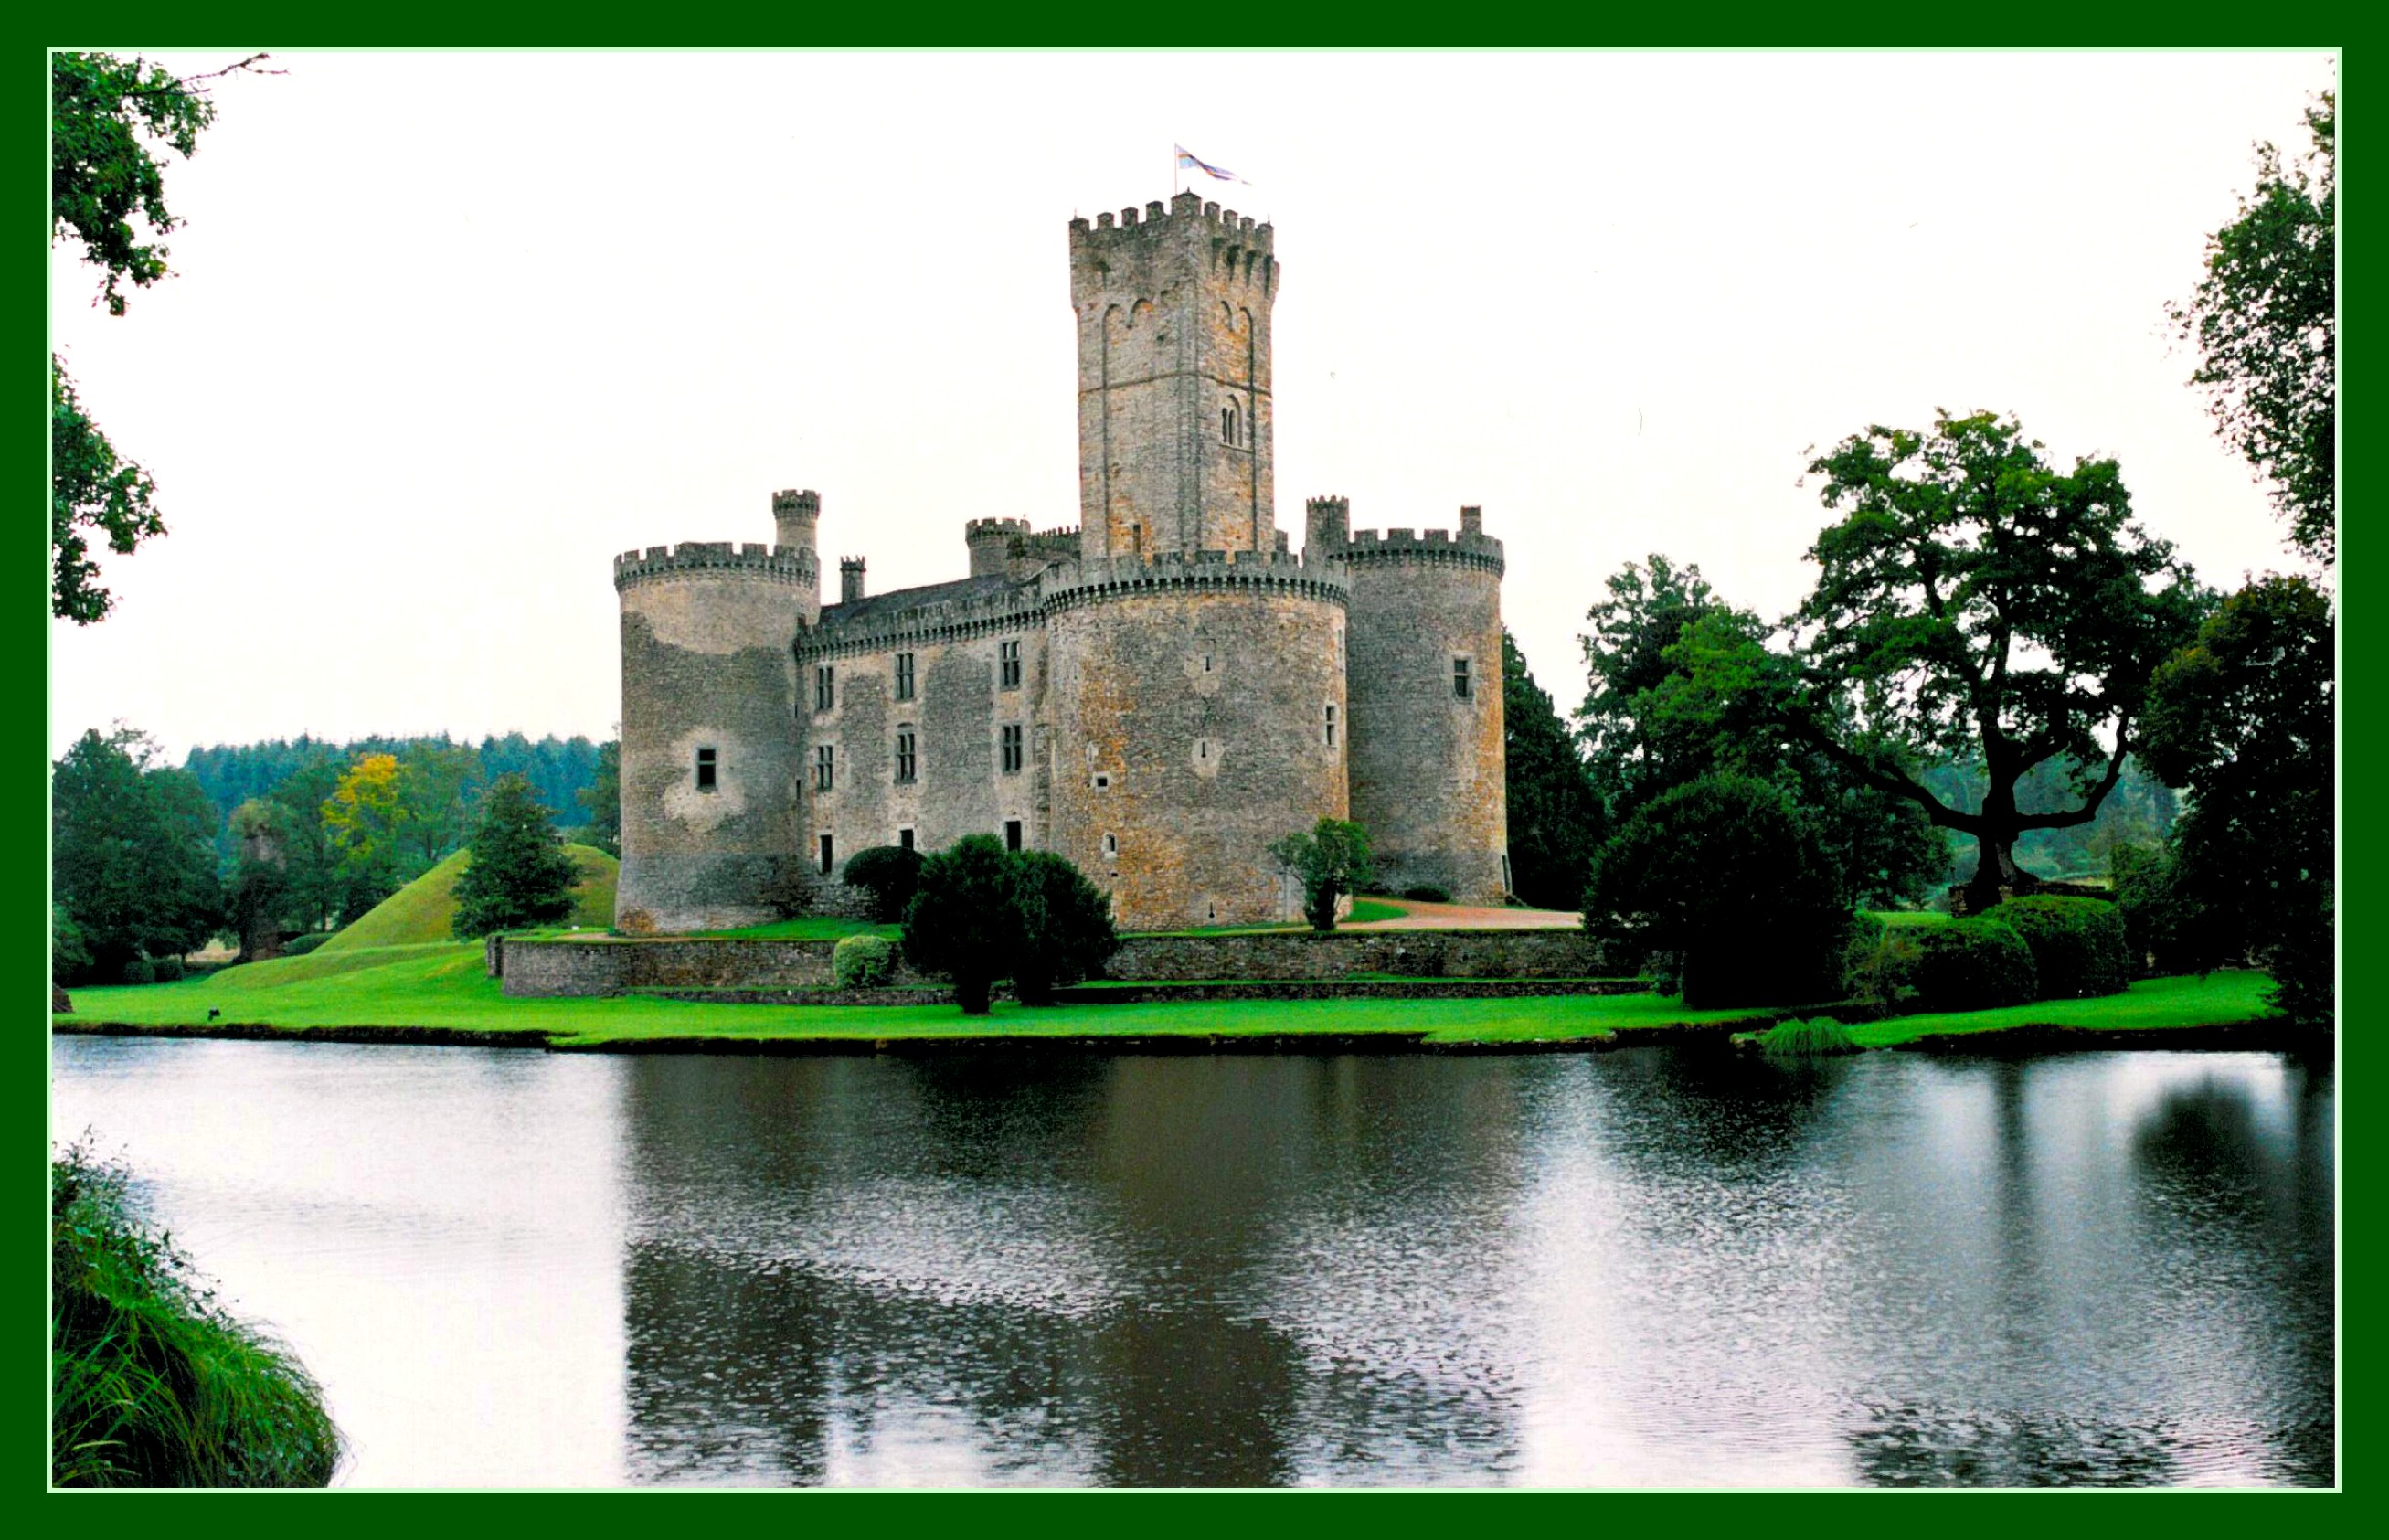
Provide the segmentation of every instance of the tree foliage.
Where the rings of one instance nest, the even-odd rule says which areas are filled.
[[[177,956],[205,944],[222,921],[223,902],[215,859],[216,821],[213,809],[193,778],[182,771],[151,766],[156,747],[139,733],[122,728],[109,736],[88,731],[52,769],[52,885],[56,901],[73,921],[96,977],[112,982],[141,958]]]
[[[1821,531],[1809,555],[1821,568],[1815,589],[1795,616],[1817,708],[1804,719],[1810,741],[1867,784],[1915,802],[1934,824],[1974,836],[1980,850],[1974,898],[1995,904],[1999,888],[2028,888],[2038,880],[2016,864],[2012,847],[2023,831],[2089,823],[2117,782],[2153,671],[2193,630],[2207,599],[2168,545],[2131,521],[2129,499],[2114,460],[2079,460],[2070,473],[2052,469],[2016,423],[1987,413],[1955,419],[1943,413],[1928,432],[1872,426],[1809,465],[1839,521]],[[1963,755],[1983,765],[1985,797],[1973,812],[1948,805],[1904,765]],[[2080,767],[2076,807],[2028,813],[2017,807],[2016,783],[2035,767],[2063,756]]]
[[[913,848],[893,846],[865,847],[849,858],[843,869],[843,881],[872,895],[872,918],[884,923],[902,921],[918,884],[924,857]]]
[[[596,747],[591,782],[573,795],[588,815],[589,821],[582,836],[589,845],[619,858],[620,851],[620,740],[609,740]]]
[[[1567,910],[1580,907],[1592,856],[1606,833],[1606,814],[1575,739],[1561,719],[1551,696],[1537,684],[1507,629],[1503,632],[1505,780],[1511,886],[1519,898],[1536,908]]]
[[[1334,930],[1338,901],[1375,880],[1369,838],[1365,828],[1359,823],[1322,817],[1311,831],[1291,834],[1271,844],[1268,852],[1300,881],[1305,892],[1304,913],[1314,930],[1322,934]]]
[[[1582,715],[1595,783],[1608,791],[1611,817],[1621,821],[1662,793],[1708,775],[1725,773],[1769,781],[1788,795],[1811,826],[1853,898],[1874,903],[1911,902],[1946,866],[1946,841],[1912,805],[1853,773],[1818,745],[1806,724],[1818,714],[1850,730],[1847,709],[1814,695],[1794,659],[1769,646],[1770,630],[1755,615],[1718,599],[1695,566],[1678,567],[1656,553],[1642,565],[1630,564],[1608,580],[1609,599],[1588,614],[1592,630],[1582,638],[1591,685]],[[1897,754],[1877,744],[1876,751],[1904,764]]]
[[[2153,681],[2144,728],[2148,761],[2160,776],[2189,792],[2190,808],[2177,823],[2173,884],[2177,898],[2189,900],[2175,914],[2199,966],[2207,968],[2250,948],[2266,957],[2276,977],[2277,1004],[2301,1020],[2322,1023],[2331,1017],[2335,823],[2333,619],[2327,597],[2305,578],[2268,576],[2229,596],[2200,630],[2195,643],[2164,666]]]
[[[352,921],[402,886],[406,809],[401,795],[399,761],[393,754],[367,754],[351,762],[320,811],[330,845],[336,855],[343,885],[342,922]]]
[[[1812,826],[1780,788],[1751,777],[1717,773],[1659,794],[1628,819],[1597,855],[1584,906],[1584,924],[1594,939],[1654,961],[1678,979],[1685,1004],[1698,1008],[1822,999],[1837,991],[1839,957],[1850,913],[1843,886]]]
[[[1074,984],[1097,973],[1119,946],[1107,896],[1064,857],[1048,851],[1012,852],[1013,899],[1020,917],[1022,946],[1010,973],[1023,1004],[1052,1005],[1055,986]]]
[[[993,835],[973,834],[924,859],[915,893],[904,917],[901,946],[905,958],[916,969],[951,979],[965,1014],[988,1014],[993,982],[1008,974],[1023,946],[1022,919],[1015,898],[1011,856]]]
[[[103,276],[100,298],[113,316],[126,312],[125,285],[147,287],[167,274],[167,248],[158,239],[179,223],[166,207],[160,150],[189,157],[215,112],[204,83],[223,74],[255,68],[266,56],[257,55],[209,75],[179,80],[160,65],[97,53],[69,51],[52,55],[51,154],[53,238],[72,238]],[[104,617],[113,604],[90,556],[90,536],[102,535],[112,551],[130,554],[140,541],[166,533],[153,481],[139,465],[123,459],[83,410],[62,362],[52,355],[53,548],[51,598],[53,616],[87,625]]]
[[[2285,163],[2275,145],[2257,146],[2257,187],[2239,199],[2237,218],[2207,238],[2204,275],[2188,301],[2166,308],[2179,336],[2195,347],[2201,362],[2190,380],[2206,394],[2217,432],[2268,483],[2277,511],[2289,521],[2291,542],[2306,557],[2328,566],[2335,555],[2335,101],[2324,92],[2305,114],[2312,143],[2308,154]]]
[[[459,938],[479,937],[507,929],[553,923],[569,915],[574,906],[571,892],[577,874],[571,859],[564,853],[555,825],[527,779],[510,773],[494,782],[482,802],[481,815],[469,846],[470,857],[455,885],[456,910],[452,928]]]

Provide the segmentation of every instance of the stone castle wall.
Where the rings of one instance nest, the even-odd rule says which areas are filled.
[[[1395,893],[1420,884],[1441,886],[1462,902],[1498,902],[1508,888],[1500,599],[1502,557],[1500,543],[1469,528],[1471,509],[1457,537],[1443,530],[1361,532],[1341,546],[1335,557],[1351,586],[1348,684],[1351,699],[1350,816],[1369,829],[1382,888]],[[1454,686],[1456,660],[1468,665],[1469,694],[1461,698]]]
[[[1048,596],[1054,756],[1050,845],[1112,893],[1117,923],[1132,930],[1280,921],[1298,900],[1266,849],[1272,841],[1345,811],[1344,589],[1332,576],[1289,560],[1240,552],[1240,559],[1095,564],[1055,576]]]
[[[626,555],[616,562],[622,647],[621,872],[615,926],[628,933],[723,928],[768,922],[806,908],[806,880],[798,859],[789,725],[794,706],[794,670],[786,645],[809,603],[817,605],[817,572],[810,552],[701,543]],[[701,789],[697,766],[699,749],[712,753],[715,784]]]

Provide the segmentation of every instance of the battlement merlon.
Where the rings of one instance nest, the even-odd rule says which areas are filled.
[[[1148,202],[1142,211],[1133,207],[1121,210],[1117,216],[1108,211],[1098,214],[1092,223],[1083,216],[1071,219],[1068,235],[1074,254],[1083,248],[1098,249],[1125,241],[1149,241],[1166,235],[1232,240],[1238,246],[1272,253],[1274,226],[1205,200],[1193,191],[1178,193],[1167,205],[1158,200]]]
[[[1261,589],[1295,592],[1340,605],[1348,603],[1349,580],[1334,565],[1273,551],[1246,550],[1158,553],[1148,556],[1117,556],[1054,565],[1042,574],[1037,588],[1048,611],[1081,604],[1128,598],[1155,591]]]
[[[691,542],[624,552],[614,559],[614,576],[617,592],[645,583],[683,579],[696,576],[738,575],[794,587],[817,586],[819,579],[818,560],[811,550],[767,546],[751,542]]]
[[[1456,565],[1491,570],[1498,577],[1507,569],[1503,542],[1483,534],[1479,510],[1463,509],[1462,528],[1457,533],[1441,529],[1414,530],[1410,528],[1353,531],[1333,559],[1348,564]]]

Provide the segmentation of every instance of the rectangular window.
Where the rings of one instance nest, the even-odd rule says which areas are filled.
[[[816,747],[815,774],[815,789],[819,792],[828,792],[834,789],[835,759],[834,745],[823,745]]]
[[[914,653],[904,652],[895,655],[895,700],[903,701],[914,699]]]
[[[908,827],[898,830],[898,845],[901,849],[909,851],[914,849],[914,829]]]
[[[819,852],[820,870],[823,875],[829,875],[835,867],[833,835],[824,832],[819,835]]]
[[[834,684],[834,668],[830,666],[818,666],[815,671],[815,711],[827,711],[832,709],[835,702]]]
[[[1452,682],[1454,697],[1460,699],[1471,699],[1470,660],[1465,657],[1455,657],[1453,661]]]
[[[1111,778],[1109,774],[1105,772],[1094,772],[1092,777],[1092,788],[1098,791],[1106,790],[1111,786]]]
[[[1005,846],[1008,851],[1021,851],[1023,841],[1023,823],[1016,820],[1005,821],[1003,824]]]
[[[1336,719],[1337,710],[1335,705],[1329,704],[1324,706],[1324,745],[1332,750],[1335,746],[1337,727]]]
[[[1102,849],[1105,859],[1117,859],[1118,853],[1118,840],[1116,834],[1105,833],[1102,837]]]
[[[696,789],[709,793],[717,788],[717,751],[712,747],[698,747],[695,754],[695,773]]]
[[[1000,687],[1006,689],[1017,688],[1022,682],[1022,670],[1020,643],[1016,640],[999,643]]]
[[[897,733],[895,762],[895,780],[900,783],[911,783],[916,779],[917,767],[916,757],[916,735],[913,731],[905,730]]]
[[[1003,725],[1001,731],[1001,762],[1003,772],[1013,773],[1019,771],[1024,765],[1024,728],[1019,724]]]

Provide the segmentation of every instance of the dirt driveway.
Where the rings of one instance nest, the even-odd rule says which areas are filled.
[[[1579,928],[1582,917],[1576,912],[1429,903],[1404,899],[1376,900],[1395,903],[1409,911],[1401,918],[1361,923],[1338,923],[1338,931],[1476,929],[1532,930]]]

